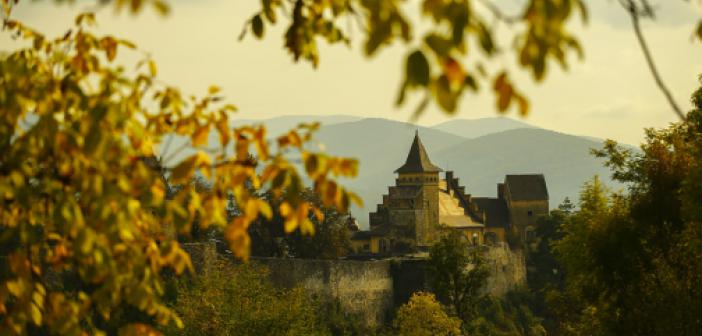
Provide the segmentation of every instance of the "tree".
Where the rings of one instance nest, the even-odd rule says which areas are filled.
[[[574,334],[603,335],[696,335],[702,327],[699,317],[702,313],[702,262],[700,258],[702,247],[700,180],[702,165],[702,87],[693,94],[692,101],[695,109],[689,112],[685,121],[661,130],[648,129],[646,141],[638,154],[619,147],[613,142],[607,142],[602,150],[595,151],[596,155],[607,158],[607,165],[612,168],[614,178],[628,185],[628,194],[612,194],[605,191],[597,179],[586,185],[581,195],[580,210],[573,214],[564,226],[564,237],[555,244],[555,251],[566,272],[566,285],[564,294],[555,301],[568,302],[562,313],[564,327]]]
[[[488,273],[479,250],[469,244],[467,240],[461,233],[452,233],[442,237],[440,241],[431,247],[428,268],[432,288],[439,298],[451,307],[451,311],[465,323],[469,323],[477,314],[477,306],[479,301],[485,297],[485,286]]]
[[[563,227],[573,211],[573,205],[567,197],[557,210],[552,210],[549,214],[538,219],[535,231],[535,247],[528,252],[527,265],[527,283],[533,297],[529,300],[531,308],[535,314],[543,319],[543,325],[550,334],[559,335],[563,333],[558,330],[558,318],[555,307],[559,304],[547,300],[555,293],[561,293],[565,286],[565,274],[563,268],[552,249],[553,245],[563,237]]]
[[[356,175],[357,161],[305,150],[304,144],[309,141],[318,125],[303,125],[276,139],[275,151],[270,144],[263,126],[229,127],[234,106],[223,102],[218,87],[212,86],[203,98],[189,97],[158,80],[156,63],[149,58],[141,61],[133,72],[115,64],[116,55],[136,48],[132,43],[112,36],[97,36],[90,32],[95,18],[90,13],[77,16],[75,26],[57,38],[50,38],[11,18],[14,1],[2,1],[3,31],[27,42],[26,46],[1,57],[0,62],[0,234],[0,334],[99,334],[124,306],[141,313],[135,321],[125,320],[119,332],[147,335],[155,324],[182,323],[175,313],[162,302],[164,271],[181,273],[192,268],[189,257],[175,240],[175,233],[185,233],[196,218],[201,228],[220,226],[234,254],[245,259],[249,253],[248,225],[261,216],[269,218],[276,212],[284,219],[284,231],[310,233],[314,228],[309,218],[311,212],[321,220],[321,211],[292,191],[304,189],[302,174],[307,175],[324,206],[346,211],[351,203],[361,201],[335,181],[335,177]],[[178,150],[157,153],[156,144],[168,147],[166,138],[175,134],[190,139],[186,144],[196,152],[175,164],[171,159]],[[208,193],[201,193],[188,181],[198,170],[213,186]],[[227,221],[225,207],[227,195],[232,195],[239,207],[238,215]],[[275,210],[258,196],[263,190],[284,198]],[[82,285],[67,287],[57,280],[65,274],[75,274]],[[210,131],[220,135],[214,151],[207,142]],[[288,158],[302,158],[304,174]],[[182,186],[169,200],[172,185]],[[117,6],[128,4],[117,0]]]
[[[261,217],[249,227],[249,234],[252,238],[252,254],[259,256],[284,256],[309,259],[337,259],[346,255],[351,251],[350,232],[348,228],[348,221],[351,214],[343,214],[333,208],[323,206],[319,197],[310,189],[306,189],[300,194],[303,199],[318,208],[322,213],[322,221],[310,213],[309,220],[313,223],[314,235],[304,235],[299,232],[287,234],[283,231],[283,219],[276,215],[270,220]],[[273,204],[279,203],[282,199],[270,199],[270,195],[266,195],[266,199]]]
[[[423,336],[440,335],[444,336],[453,335],[461,335],[461,321],[457,318],[448,316],[432,293],[417,292],[413,294],[409,301],[399,308],[393,324],[399,335],[408,336]]]
[[[504,336],[516,335],[525,336],[543,336],[547,335],[546,331],[541,323],[541,319],[534,315],[529,307],[529,302],[532,300],[531,295],[526,288],[518,288],[505,294],[505,297],[487,297],[479,303],[478,309],[479,313],[466,327],[468,331],[467,335]]]

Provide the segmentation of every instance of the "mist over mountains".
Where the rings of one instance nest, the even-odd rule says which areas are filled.
[[[556,207],[566,196],[575,201],[584,182],[598,174],[608,185],[618,188],[622,186],[611,181],[609,170],[602,165],[602,160],[590,155],[590,148],[601,148],[601,141],[590,137],[575,136],[538,128],[522,122],[506,118],[456,119],[430,127],[424,127],[402,122],[378,118],[364,119],[346,116],[291,116],[262,121],[268,126],[270,136],[275,136],[301,122],[322,121],[322,126],[314,138],[332,155],[358,158],[360,162],[358,178],[342,181],[345,185],[362,197],[365,203],[363,208],[352,210],[363,227],[367,227],[369,211],[373,211],[390,185],[394,185],[395,176],[394,171],[404,163],[416,129],[417,130],[433,163],[445,170],[452,170],[469,193],[475,196],[496,197],[496,184],[503,181],[505,174],[543,173],[546,179],[552,208]]]

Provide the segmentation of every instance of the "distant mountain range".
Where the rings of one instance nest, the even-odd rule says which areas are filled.
[[[363,118],[361,118],[352,116],[340,115],[318,116],[308,115],[293,115],[289,116],[283,116],[266,119],[237,119],[232,124],[233,126],[259,124],[265,124],[267,133],[272,136],[277,136],[302,123],[309,123],[318,122],[322,125],[327,126],[335,124],[357,121]]]
[[[365,204],[363,208],[353,209],[354,214],[364,228],[368,224],[368,211],[373,211],[390,185],[394,185],[395,176],[394,171],[404,163],[416,129],[417,130],[433,163],[445,170],[452,170],[469,193],[475,196],[496,197],[496,184],[503,181],[505,174],[534,173],[544,173],[547,183],[551,207],[554,208],[567,197],[577,201],[582,184],[597,174],[609,185],[615,188],[622,186],[610,180],[610,171],[602,165],[602,160],[590,155],[590,148],[602,148],[602,140],[590,137],[570,135],[538,128],[523,122],[506,118],[456,119],[430,127],[379,118],[363,118],[333,115],[329,116],[288,116],[262,120],[239,120],[234,125],[264,123],[271,138],[281,134],[300,123],[319,121],[323,125],[314,137],[331,155],[357,158],[360,163],[359,175],[354,179],[345,180],[341,182],[361,196]],[[211,140],[216,141],[214,133]]]
[[[507,118],[483,118],[479,119],[456,119],[448,121],[432,126],[433,129],[440,130],[449,133],[467,138],[476,138],[481,136],[513,129],[524,128],[534,128],[536,127],[523,122]]]
[[[355,214],[362,226],[367,226],[369,211],[373,211],[390,185],[394,185],[395,176],[394,171],[404,163],[415,131],[418,130],[432,162],[445,170],[453,170],[468,192],[476,196],[496,196],[496,184],[503,181],[505,174],[534,173],[544,173],[547,182],[551,206],[555,208],[566,196],[576,201],[582,184],[597,174],[612,187],[622,187],[609,179],[610,171],[602,165],[602,160],[590,155],[590,148],[601,148],[602,140],[565,134],[538,128],[525,123],[504,118],[491,118],[471,120],[454,120],[431,127],[424,127],[392,120],[373,118],[332,124],[321,128],[315,138],[325,145],[327,151],[333,155],[354,157],[360,160],[360,169],[358,177],[345,183],[362,197],[365,203],[364,208],[354,210]]]

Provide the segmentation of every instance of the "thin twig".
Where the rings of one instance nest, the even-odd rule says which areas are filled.
[[[249,27],[252,21],[252,19],[250,19],[245,22],[239,35],[238,38],[239,41],[242,41],[245,37]]]
[[[644,15],[653,15],[650,7],[644,8],[642,12],[639,10],[632,0],[627,0],[625,4],[624,0],[621,2],[631,17],[635,33],[636,36],[643,52],[649,68],[659,89],[663,92],[670,105],[673,110],[681,120],[686,120],[685,115],[675,101],[672,95],[667,87],[664,83],[657,69],[647,44],[645,40],[640,25],[639,16],[640,11]]]

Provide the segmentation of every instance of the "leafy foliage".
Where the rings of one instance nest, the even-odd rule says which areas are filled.
[[[450,312],[461,320],[463,333],[470,335],[511,335],[540,336],[546,334],[540,318],[534,315],[530,309],[531,297],[525,289],[520,289],[509,292],[503,297],[493,297],[487,294],[486,287],[489,273],[480,249],[468,243],[464,236],[459,233],[454,233],[445,236],[431,248],[430,257],[428,267],[432,288],[439,298],[450,307]]]
[[[478,310],[479,314],[466,327],[468,335],[477,335],[506,336],[511,335],[534,336],[543,336],[547,335],[546,331],[541,323],[541,319],[536,316],[530,309],[529,304],[532,298],[526,288],[520,288],[509,292],[502,298],[486,297],[479,302]]]
[[[451,1],[424,0],[419,7],[422,18],[431,21],[433,26],[417,40],[413,39],[413,26],[407,18],[403,1],[345,0],[322,2],[291,1],[292,11],[287,9],[288,2],[277,0],[264,0],[260,10],[249,22],[249,28],[257,38],[262,38],[264,26],[278,24],[279,15],[287,16],[291,22],[285,35],[285,46],[296,61],[302,58],[318,67],[319,55],[316,36],[330,43],[350,43],[349,36],[353,27],[343,28],[348,21],[357,22],[364,35],[364,55],[372,56],[397,40],[409,45],[405,71],[397,102],[403,105],[407,92],[424,91],[425,95],[416,112],[420,114],[430,100],[436,102],[445,112],[454,113],[465,90],[478,91],[482,81],[491,83],[495,94],[497,110],[503,112],[516,105],[522,115],[528,114],[528,100],[513,86],[505,69],[489,74],[486,69],[487,61],[496,58],[504,52],[496,33],[497,25],[488,23],[483,15],[491,12],[497,21],[517,27],[513,45],[518,66],[531,72],[536,81],[544,79],[549,61],[555,61],[566,69],[568,52],[575,51],[582,57],[582,51],[578,42],[565,28],[574,12],[579,12],[585,21],[588,13],[582,0],[549,1],[533,0],[527,2],[519,15],[507,17],[490,1],[465,0]]]
[[[461,321],[457,318],[448,316],[432,293],[417,292],[413,294],[409,301],[398,309],[396,318],[393,323],[399,335],[411,336],[450,335],[461,335]]]
[[[96,36],[91,31],[95,15],[88,13],[77,16],[74,27],[58,38],[49,38],[9,17],[15,1],[2,1],[5,33],[28,42],[28,46],[0,58],[0,191],[0,242],[2,258],[0,265],[0,333],[13,335],[38,330],[42,334],[101,334],[101,321],[111,321],[114,312],[127,304],[150,318],[124,327],[123,332],[149,333],[150,324],[181,323],[179,318],[159,300],[164,291],[162,277],[164,269],[180,273],[192,268],[188,256],[174,240],[175,233],[187,232],[196,218],[201,228],[220,226],[233,252],[244,259],[249,253],[248,225],[261,216],[271,219],[275,211],[283,220],[285,232],[312,233],[311,212],[321,221],[323,213],[296,193],[304,188],[301,173],[287,157],[300,157],[322,205],[346,211],[351,201],[361,202],[333,179],[357,174],[357,161],[307,151],[304,146],[319,125],[302,125],[277,139],[275,148],[268,142],[264,126],[244,126],[233,129],[229,125],[235,106],[223,103],[217,86],[212,86],[203,98],[186,97],[176,88],[160,83],[155,62],[145,58],[131,71],[113,63],[120,52],[136,48],[132,43],[112,36]],[[178,163],[170,162],[174,152],[157,154],[153,148],[173,134],[188,137],[195,153]],[[56,276],[65,272],[76,274],[84,285],[70,290],[56,285]],[[188,182],[198,170],[213,187],[205,194]],[[226,196],[231,194],[241,209],[229,222],[225,214]],[[263,190],[283,199],[275,210],[257,195]],[[208,133],[218,133],[217,151],[209,148]],[[171,192],[174,185],[180,185],[176,193]]]
[[[337,259],[346,255],[351,251],[350,232],[348,228],[348,222],[351,214],[343,214],[333,208],[323,206],[319,197],[310,189],[306,189],[300,194],[301,198],[318,208],[322,214],[322,221],[310,213],[309,220],[313,223],[314,235],[304,235],[299,232],[288,234],[283,233],[283,223],[284,219],[275,214],[271,220],[260,218],[249,227],[249,234],[252,238],[252,254],[257,256],[278,257],[292,257],[310,259]],[[283,199],[270,199],[270,194],[263,197],[272,204],[280,203]]]
[[[445,236],[431,248],[428,269],[433,290],[441,300],[447,302],[453,313],[467,324],[477,315],[477,303],[485,297],[484,288],[489,273],[484,264],[482,256],[477,248],[468,243],[467,239],[460,233],[455,232]]]
[[[584,186],[580,202],[580,210],[568,217],[562,226],[564,237],[555,243],[555,251],[566,272],[564,292],[551,294],[550,301],[557,305],[562,321],[561,329],[564,334],[585,335],[696,335],[701,328],[699,317],[702,312],[702,258],[702,248],[700,188],[702,172],[702,104],[699,98],[702,88],[693,94],[694,109],[689,113],[686,121],[661,130],[647,129],[647,141],[641,146],[642,154],[634,154],[610,142],[601,150],[594,152],[599,156],[606,157],[616,179],[628,183],[629,193],[625,195],[609,193],[596,178]]]
[[[535,241],[527,256],[527,283],[532,296],[528,304],[535,314],[543,319],[542,324],[549,334],[564,334],[558,330],[560,316],[557,307],[563,307],[561,303],[548,301],[554,296],[558,296],[565,288],[565,273],[552,248],[563,236],[563,226],[573,211],[573,205],[567,197],[557,210],[552,210],[548,216],[544,216],[538,219],[535,232]]]
[[[252,264],[233,265],[226,261],[213,261],[196,276],[190,279],[185,278],[178,280],[177,298],[172,307],[183,319],[186,329],[169,328],[165,334],[180,335],[321,335],[329,333],[320,322],[317,315],[317,304],[309,299],[302,289],[281,290],[274,288],[267,278],[266,268]]]

